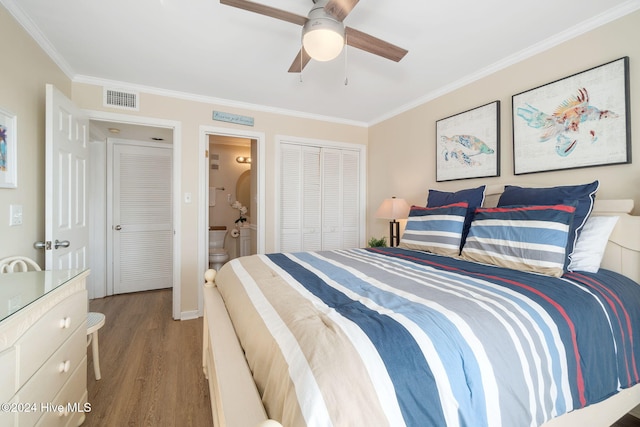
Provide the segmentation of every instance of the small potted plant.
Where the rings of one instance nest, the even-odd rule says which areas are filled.
[[[368,246],[371,247],[385,247],[387,246],[386,237],[379,238],[373,237],[371,237],[368,242]]]

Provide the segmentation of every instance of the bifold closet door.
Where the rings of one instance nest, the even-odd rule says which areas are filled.
[[[280,252],[325,250],[357,247],[359,242],[360,184],[360,156],[356,151],[291,143],[282,143],[280,159],[281,163],[280,202]]]

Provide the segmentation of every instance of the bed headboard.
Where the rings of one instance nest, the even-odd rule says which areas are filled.
[[[615,228],[610,237],[601,266],[604,268],[618,272],[640,283],[640,216],[631,215],[634,205],[634,201],[630,199],[610,200],[602,200],[596,199],[592,215],[611,216],[618,216],[619,218]],[[484,206],[492,207],[496,206],[504,188],[504,185],[490,185],[486,187]]]

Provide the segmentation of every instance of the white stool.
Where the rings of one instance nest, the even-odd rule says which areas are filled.
[[[89,312],[87,319],[87,336],[88,334],[87,346],[92,343],[92,347],[94,370],[96,380],[100,380],[101,376],[99,362],[99,354],[98,331],[105,323],[105,314],[94,312]]]

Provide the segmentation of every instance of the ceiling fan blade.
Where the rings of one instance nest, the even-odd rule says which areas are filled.
[[[290,73],[300,73],[309,62],[311,58],[303,47],[298,54],[292,63],[288,71]],[[302,60],[300,59],[302,54]]]
[[[342,22],[345,18],[352,10],[355,7],[359,0],[329,0],[324,8],[327,13],[334,17],[338,21]]]
[[[398,62],[408,53],[408,51],[385,41],[349,27],[345,27],[346,35],[347,36],[346,41],[347,45],[354,47],[379,56]]]
[[[302,16],[275,8],[246,0],[220,0],[221,4],[227,5],[249,11],[281,20],[300,25],[304,25],[309,18]]]

